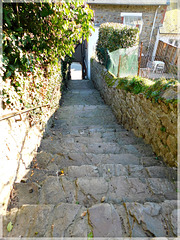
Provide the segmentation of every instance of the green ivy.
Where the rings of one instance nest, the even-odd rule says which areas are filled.
[[[173,79],[167,79],[163,78],[154,80],[144,78],[136,76],[131,76],[123,78],[117,78],[108,72],[107,71],[104,75],[104,77],[106,82],[109,87],[113,87],[116,82],[116,88],[118,89],[122,89],[132,93],[137,94],[142,93],[147,99],[151,99],[152,102],[158,102],[158,101],[163,99],[163,101],[167,104],[172,103],[173,105],[177,105],[178,99],[165,100],[162,96],[164,94],[165,90],[171,87],[176,87],[177,89],[178,81],[179,80]]]
[[[84,38],[88,39],[90,32],[93,27],[92,23],[93,17],[93,12],[87,5],[85,6],[82,0],[77,1],[73,0],[69,1],[62,1],[55,3],[3,3],[3,63],[4,79],[14,76],[15,71],[20,71],[25,73],[30,71],[32,72],[37,63],[46,64],[56,62],[56,59],[63,59],[67,55],[71,56],[74,50],[74,46]]]
[[[145,92],[152,83],[152,82],[147,79],[145,79],[140,77],[134,76],[136,77],[127,77],[118,79],[118,83],[117,88],[123,89],[127,91],[132,92],[136,94],[140,93]]]
[[[159,129],[163,132],[166,132],[166,128],[163,126]]]
[[[93,28],[93,11],[86,5],[85,5],[83,0],[71,0],[67,1],[60,1],[49,3],[44,1],[37,3],[33,2],[19,3],[3,3],[3,64],[2,68],[3,72],[4,87],[3,92],[3,100],[4,108],[14,109],[19,110],[41,104],[48,103],[51,99],[54,87],[61,84],[62,75],[61,74],[61,61],[63,61],[74,52],[76,44],[89,37]]]

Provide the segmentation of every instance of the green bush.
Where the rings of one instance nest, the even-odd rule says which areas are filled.
[[[63,59],[67,55],[73,55],[75,45],[80,42],[84,38],[88,38],[92,28],[93,12],[88,6],[84,5],[83,0],[75,1],[77,0],[71,0],[67,1],[62,1],[55,3],[46,3],[41,2],[37,3],[32,2],[26,3],[3,3],[3,80],[10,77],[13,78],[16,71],[25,73],[30,71],[33,72],[35,66],[40,63],[45,64],[56,62],[57,59]]]
[[[67,0],[69,1],[45,2],[41,1],[36,3],[32,1],[23,3],[17,3],[8,2],[3,3],[3,56],[2,69],[0,73],[3,77],[3,107],[10,110],[19,110],[32,107],[39,105],[48,103],[53,95],[54,88],[60,85],[62,77],[60,60],[65,60],[67,55],[71,56],[75,49],[75,45],[84,39],[88,39],[93,27],[93,11],[85,4],[83,0]]]
[[[168,79],[162,78],[154,80],[150,79],[148,79],[136,76],[132,76],[119,78],[114,77],[113,75],[106,71],[105,76],[105,80],[107,84],[109,87],[113,87],[115,84],[117,89],[122,89],[135,94],[139,94],[139,93],[143,94],[146,98],[151,100],[152,102],[156,102],[163,100],[164,103],[172,103],[177,104],[177,99],[173,99],[169,100],[165,99],[162,97],[165,92],[166,89],[171,88],[177,90],[178,82],[178,80],[174,79]]]
[[[107,50],[110,52],[114,51],[120,48],[128,48],[134,46],[139,43],[138,42],[138,35],[139,29],[137,28],[127,26],[122,24],[116,23],[104,23],[100,25],[99,31],[99,35],[96,48],[97,56],[100,63],[106,66],[106,65],[108,58],[108,54]]]

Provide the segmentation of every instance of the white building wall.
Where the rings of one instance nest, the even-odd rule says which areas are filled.
[[[99,27],[95,27],[95,31],[92,31],[92,35],[89,39],[88,46],[88,79],[92,78],[91,77],[91,73],[90,70],[91,68],[90,69],[91,65],[90,67],[91,61],[90,62],[91,58],[91,57],[95,56],[96,47],[96,43],[98,39]]]

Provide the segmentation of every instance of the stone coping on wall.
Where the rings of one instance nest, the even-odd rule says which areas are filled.
[[[177,103],[175,104],[170,103],[166,105],[164,101],[155,102],[150,99],[147,99],[145,95],[141,93],[137,94],[132,93],[122,89],[117,88],[117,83],[112,86],[108,86],[107,82],[106,77],[114,79],[116,78],[108,72],[104,67],[93,58],[91,61],[91,77],[96,87],[100,92],[105,102],[112,107],[112,109],[119,123],[123,125],[127,130],[133,131],[136,136],[143,138],[146,143],[151,145],[156,155],[162,157],[166,164],[173,167],[177,167],[177,121],[178,117],[177,110]],[[166,101],[166,99],[175,97],[177,100],[177,92],[174,95],[175,90],[171,88],[167,88],[163,94]]]

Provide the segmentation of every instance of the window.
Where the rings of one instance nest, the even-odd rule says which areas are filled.
[[[142,13],[131,13],[133,12],[129,13],[126,12],[122,13],[121,14],[121,20],[123,24],[135,27],[138,27],[141,34],[143,22],[142,19]]]

